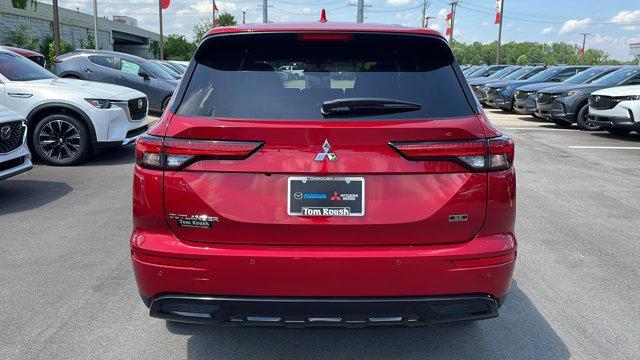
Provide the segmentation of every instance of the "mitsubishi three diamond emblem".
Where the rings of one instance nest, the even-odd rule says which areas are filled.
[[[330,162],[334,162],[338,161],[338,158],[336,154],[332,152],[329,152],[331,148],[331,146],[327,139],[326,138],[322,146],[323,152],[317,154],[315,158],[315,161],[324,161],[325,158],[328,158]]]

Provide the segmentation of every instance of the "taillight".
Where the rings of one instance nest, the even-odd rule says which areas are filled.
[[[221,160],[239,160],[246,159],[261,147],[265,143],[253,141],[200,140],[172,138],[162,138],[149,135],[145,135],[137,139],[136,144],[136,161],[139,166],[147,168],[170,170],[178,170],[197,161],[206,159]]]
[[[459,164],[472,171],[495,171],[507,169],[512,165],[514,156],[514,143],[509,137],[505,136],[495,138],[479,140],[449,141],[429,141],[407,142],[389,142],[389,145],[401,155],[409,160],[418,161],[451,161]]]

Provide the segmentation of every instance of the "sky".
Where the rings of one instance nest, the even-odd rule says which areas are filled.
[[[503,42],[515,41],[562,42],[581,44],[582,38],[581,33],[588,33],[586,47],[605,50],[614,59],[629,60],[629,42],[640,42],[640,0],[504,0]],[[322,7],[326,9],[329,21],[356,21],[356,7],[349,5],[357,0],[268,0],[269,20],[274,22],[291,21],[314,21],[319,19]],[[495,23],[495,0],[460,0],[455,19],[455,37],[457,41],[487,43],[496,40],[498,27]],[[365,22],[402,24],[409,26],[419,26],[423,0],[365,0]],[[211,0],[171,0],[171,6],[163,12],[164,34],[183,34],[192,40],[192,26],[202,19],[211,17]],[[158,33],[158,0],[98,0],[98,16],[110,18],[114,15],[126,15],[137,19],[139,27]],[[242,11],[246,11],[247,22],[262,22],[262,0],[240,0],[236,1],[216,1],[220,12],[228,12],[241,22]],[[430,0],[426,15],[437,17],[428,21],[431,28],[443,32],[445,27],[445,17],[449,10],[449,0]],[[92,0],[59,0],[59,6],[92,14]]]

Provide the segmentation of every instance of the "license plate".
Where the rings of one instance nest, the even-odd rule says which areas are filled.
[[[288,177],[288,214],[294,216],[318,216],[322,217],[337,216],[363,216],[365,212],[364,205],[364,191],[365,181],[363,177]]]

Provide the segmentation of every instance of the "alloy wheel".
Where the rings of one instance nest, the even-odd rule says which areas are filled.
[[[43,153],[52,159],[61,160],[71,159],[77,156],[81,148],[81,140],[79,130],[72,124],[64,120],[53,120],[43,126],[38,135],[38,144]]]

